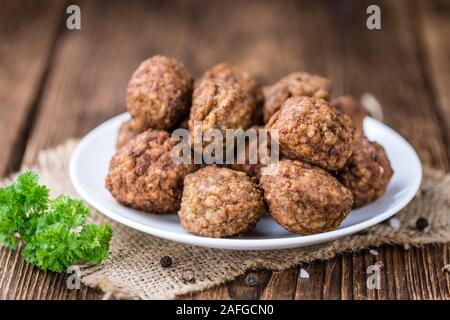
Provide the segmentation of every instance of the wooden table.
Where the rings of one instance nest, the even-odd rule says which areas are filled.
[[[172,56],[184,62],[196,77],[216,62],[225,61],[242,66],[256,75],[262,83],[272,83],[290,71],[304,70],[329,76],[333,80],[335,94],[349,93],[358,96],[365,92],[373,93],[383,105],[386,123],[406,137],[417,150],[424,164],[449,171],[450,150],[450,1],[267,1],[160,1],[80,1],[82,30],[69,31],[66,27],[66,8],[73,1],[16,1],[0,0],[0,175],[4,176],[16,170],[23,164],[32,164],[41,149],[57,145],[72,137],[81,137],[101,122],[125,110],[125,89],[129,77],[140,61],[156,53]],[[440,271],[443,265],[450,262],[450,245],[446,244],[407,250],[397,246],[380,247],[377,258],[365,251],[303,266],[311,275],[308,280],[298,278],[300,267],[281,272],[257,271],[260,280],[256,286],[247,286],[244,276],[223,286],[182,297],[189,299],[259,299],[450,299],[450,276]],[[65,275],[42,272],[25,263],[18,253],[0,249],[0,299],[97,299],[102,293],[92,289],[66,290]],[[379,260],[384,264],[381,290],[367,290],[365,267]],[[381,7],[382,30],[367,30],[366,25],[366,7],[374,3]]]

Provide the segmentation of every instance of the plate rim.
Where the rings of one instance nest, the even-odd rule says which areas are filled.
[[[284,249],[309,246],[320,243],[327,242],[346,236],[351,235],[377,224],[389,218],[402,209],[414,198],[421,184],[423,172],[420,159],[414,149],[407,140],[394,130],[383,123],[367,116],[365,121],[372,121],[381,126],[401,140],[410,151],[414,158],[409,160],[415,162],[419,171],[413,183],[413,187],[409,193],[398,203],[381,214],[360,223],[340,229],[312,235],[301,235],[284,238],[258,239],[226,238],[215,238],[198,236],[190,233],[182,234],[142,224],[126,218],[105,207],[84,189],[76,173],[76,165],[81,156],[83,149],[95,138],[97,133],[108,128],[112,123],[120,120],[124,121],[129,118],[128,113],[122,113],[104,122],[92,130],[80,140],[71,156],[69,166],[69,173],[70,179],[76,191],[84,200],[101,213],[115,221],[142,232],[173,241],[185,244],[213,248],[233,250],[265,250]]]

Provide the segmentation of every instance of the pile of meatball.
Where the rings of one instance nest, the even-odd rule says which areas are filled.
[[[366,138],[363,129],[363,120],[366,114],[359,102],[348,95],[331,99],[332,85],[327,78],[302,72],[289,74],[272,85],[261,87],[249,73],[236,67],[223,63],[214,66],[195,81],[184,65],[172,58],[157,55],[143,62],[132,75],[127,88],[127,108],[132,118],[120,127],[117,140],[117,150],[110,163],[106,186],[116,200],[123,205],[155,214],[161,214],[177,212],[183,228],[192,233],[208,237],[225,237],[238,235],[252,230],[266,211],[286,230],[304,235],[315,234],[335,230],[353,208],[361,207],[380,198],[385,192],[393,173],[389,160],[382,146]],[[264,128],[278,131],[280,161],[269,163],[220,165],[175,164],[172,160],[172,150],[178,142],[171,139],[171,131],[182,127],[193,133],[195,123],[201,122],[203,132],[212,128],[224,132],[228,129]]]

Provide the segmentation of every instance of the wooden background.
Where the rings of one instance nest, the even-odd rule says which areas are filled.
[[[262,83],[272,83],[290,71],[304,70],[329,76],[334,84],[335,94],[348,93],[358,96],[366,91],[375,95],[383,105],[387,124],[396,129],[412,143],[424,163],[448,171],[450,158],[450,7],[449,1],[274,1],[78,1],[82,15],[82,31],[69,31],[65,26],[66,8],[73,1],[16,1],[0,0],[0,177],[17,170],[22,164],[32,164],[39,150],[59,144],[71,137],[80,137],[100,123],[125,110],[125,89],[129,77],[140,61],[156,53],[172,56],[184,62],[196,77],[213,64],[223,61],[239,65],[254,73]],[[443,265],[450,262],[450,244],[406,250],[397,246],[387,246],[379,249],[379,256],[373,256],[366,251],[337,257],[331,260],[301,266],[309,272],[310,279],[299,279],[299,267],[281,272],[257,270],[258,284],[249,286],[245,276],[220,287],[183,297],[189,299],[209,298],[238,299],[449,299],[450,276],[440,271]],[[41,272],[25,263],[18,253],[0,249],[0,299],[93,299],[102,297],[101,293],[92,289],[66,290],[65,275]],[[365,268],[377,261],[383,262],[382,290],[367,290]],[[369,31],[365,26],[367,5],[375,3],[382,8],[382,31]]]

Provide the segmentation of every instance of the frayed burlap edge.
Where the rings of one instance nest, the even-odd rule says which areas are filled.
[[[353,252],[370,247],[375,247],[385,244],[395,244],[409,246],[419,246],[430,243],[450,242],[450,176],[436,170],[425,169],[423,184],[415,199],[404,209],[395,216],[401,224],[397,230],[388,223],[382,223],[360,233],[324,244],[304,248],[266,251],[241,251],[212,249],[185,245],[165,240],[136,231],[108,219],[93,209],[91,219],[96,222],[108,222],[114,230],[109,257],[101,266],[80,266],[82,283],[88,286],[97,288],[105,292],[105,298],[112,297],[122,299],[172,299],[179,295],[201,290],[222,284],[235,278],[249,270],[263,268],[275,270],[283,270],[302,263],[309,263],[315,260],[326,260],[343,253]],[[70,156],[76,145],[77,140],[72,140],[55,148],[40,152],[36,166],[26,169],[36,170],[39,174],[42,182],[50,188],[53,196],[61,194],[77,195],[70,181],[68,170]],[[427,232],[416,231],[415,222],[421,215],[429,220],[430,227]],[[162,268],[159,263],[160,257],[170,255],[175,263],[169,268]],[[194,279],[188,282],[182,277],[186,269],[194,271]],[[15,175],[1,182],[5,185],[14,179]]]

